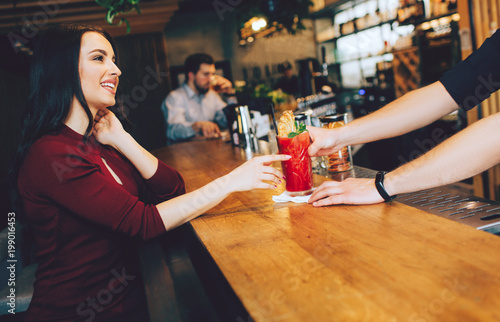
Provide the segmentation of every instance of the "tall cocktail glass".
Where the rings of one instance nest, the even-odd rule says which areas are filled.
[[[311,194],[313,190],[313,180],[311,159],[308,153],[308,148],[310,144],[309,132],[304,132],[292,138],[278,136],[277,140],[280,154],[284,154],[291,155],[292,158],[286,161],[282,161],[282,166],[285,177],[287,193],[291,196],[301,196]]]

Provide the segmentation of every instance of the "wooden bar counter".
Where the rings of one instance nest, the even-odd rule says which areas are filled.
[[[274,190],[259,190],[233,194],[217,206],[189,224],[203,249],[207,252],[247,313],[232,317],[236,321],[489,321],[500,321],[500,237],[428,213],[397,202],[363,206],[335,206],[316,208],[308,204],[274,203],[271,198],[284,192],[284,184]],[[227,173],[245,161],[245,155],[240,149],[222,141],[195,141],[174,145],[155,151],[157,157],[180,172],[185,180],[189,192]],[[315,175],[315,186],[327,178]]]

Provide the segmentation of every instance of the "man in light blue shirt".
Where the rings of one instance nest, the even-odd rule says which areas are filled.
[[[171,92],[162,104],[162,110],[167,121],[167,136],[169,143],[172,143],[189,139],[197,135],[201,135],[208,138],[220,137],[220,127],[227,128],[227,122],[224,114],[222,110],[227,104],[222,99],[218,93],[223,93],[230,94],[234,93],[231,82],[224,78],[215,74],[215,67],[214,62],[211,56],[204,54],[195,54],[188,57],[184,65],[186,77],[186,82],[182,84],[179,88]]]

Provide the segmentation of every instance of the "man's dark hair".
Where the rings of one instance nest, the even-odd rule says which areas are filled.
[[[292,68],[292,64],[290,62],[286,61],[278,65],[278,71],[279,73],[283,73],[287,70],[291,70]]]
[[[201,64],[207,64],[211,65],[215,63],[213,59],[210,55],[202,53],[195,53],[197,54],[190,55],[186,60],[184,64],[186,82],[189,78],[188,77],[188,73],[191,72],[194,74],[196,74],[200,68]]]

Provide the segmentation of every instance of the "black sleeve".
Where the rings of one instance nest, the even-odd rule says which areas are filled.
[[[491,94],[500,89],[500,29],[498,29],[491,37],[487,39],[480,48],[441,77],[440,81],[458,105],[466,110],[470,110],[486,99],[490,97]]]

